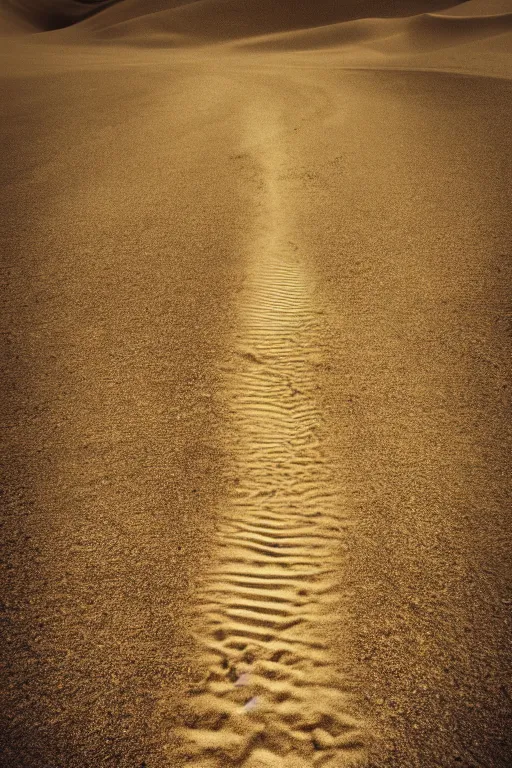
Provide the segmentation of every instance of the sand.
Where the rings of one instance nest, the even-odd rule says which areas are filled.
[[[3,640],[2,765],[11,768],[114,766],[121,768],[293,768],[363,766],[367,768],[504,768],[512,763],[510,681],[510,291],[512,6],[508,0],[409,3],[242,0],[126,0],[104,4],[9,1],[0,19],[3,289]]]

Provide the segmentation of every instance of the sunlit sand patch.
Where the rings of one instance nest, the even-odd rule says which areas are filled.
[[[291,216],[283,202],[280,186],[285,155],[280,149],[278,126],[263,113],[249,119],[251,142],[256,145],[265,185],[257,236],[246,265],[247,285],[240,298],[238,331],[235,348],[237,363],[226,377],[226,395],[231,413],[230,450],[233,455],[233,491],[221,516],[216,563],[203,588],[198,633],[208,673],[203,683],[193,690],[185,704],[185,727],[181,731],[183,753],[195,768],[222,768],[226,766],[296,768],[311,766],[356,766],[364,752],[361,725],[349,714],[350,700],[336,672],[328,645],[328,622],[335,616],[337,547],[346,524],[330,465],[321,446],[322,419],[315,397],[320,328],[310,294],[311,281],[298,249],[290,244]]]

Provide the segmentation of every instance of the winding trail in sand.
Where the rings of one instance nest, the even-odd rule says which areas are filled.
[[[248,238],[244,269],[245,283],[239,296],[237,329],[232,348],[236,365],[226,366],[226,399],[231,416],[225,438],[233,457],[233,490],[221,509],[214,564],[201,591],[198,637],[208,670],[203,684],[194,687],[192,699],[184,702],[186,728],[181,731],[185,755],[196,755],[191,764],[214,766],[338,766],[360,763],[364,739],[336,669],[327,624],[340,619],[335,610],[340,535],[348,523],[322,442],[323,418],[316,401],[321,326],[312,295],[312,282],[296,241],[294,221],[299,211],[290,208],[292,197],[285,192],[289,162],[286,152],[286,134],[268,94],[266,103],[253,102],[241,108],[247,143],[262,176],[260,199],[255,201],[255,234]]]

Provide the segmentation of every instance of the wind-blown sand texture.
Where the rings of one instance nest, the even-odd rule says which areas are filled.
[[[339,536],[346,524],[330,466],[323,454],[319,431],[323,423],[315,397],[315,368],[319,363],[318,317],[311,295],[312,280],[302,262],[298,247],[292,242],[294,213],[286,204],[287,157],[277,116],[255,101],[245,116],[248,143],[254,146],[262,180],[260,221],[247,245],[246,288],[241,291],[237,332],[233,342],[234,361],[226,366],[226,394],[231,406],[231,421],[225,437],[233,452],[234,489],[230,506],[221,514],[218,536],[219,551],[204,591],[205,632],[199,623],[198,636],[203,641],[208,674],[204,684],[195,689],[183,732],[185,754],[213,757],[208,765],[353,765],[362,745],[362,737],[331,659],[326,626],[337,618],[335,585]]]
[[[4,0],[0,7],[3,298],[3,393],[4,688],[1,765],[10,768],[113,766],[121,768],[346,768],[507,768],[512,762],[510,688],[510,293],[512,4],[507,0],[382,2],[378,0],[122,0],[111,2]]]

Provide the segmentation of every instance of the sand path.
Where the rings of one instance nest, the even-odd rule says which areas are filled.
[[[204,643],[209,670],[204,684],[193,689],[195,699],[184,706],[191,709],[183,735],[185,754],[197,754],[199,765],[292,766],[353,764],[363,742],[335,669],[329,642],[328,621],[339,621],[335,587],[340,534],[348,522],[336,491],[332,467],[322,449],[323,418],[315,398],[321,353],[319,316],[312,295],[313,283],[296,242],[295,208],[286,145],[291,141],[269,92],[259,95],[256,81],[249,104],[241,104],[242,140],[257,168],[260,187],[255,203],[254,233],[249,233],[242,265],[245,281],[237,303],[238,320],[232,342],[232,360],[226,363],[225,399],[231,416],[225,433],[226,447],[232,454],[233,490],[221,509],[213,566],[206,578],[197,638]]]

